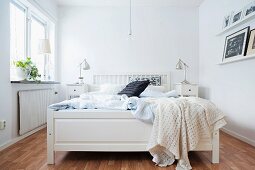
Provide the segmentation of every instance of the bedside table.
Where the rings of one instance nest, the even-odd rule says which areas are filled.
[[[186,96],[193,96],[198,97],[198,85],[196,84],[185,84],[177,83],[179,84],[175,84],[175,89],[178,95],[183,97]]]
[[[85,84],[67,84],[66,99],[70,100],[69,99],[80,97],[79,96],[82,94],[88,92],[88,86]]]

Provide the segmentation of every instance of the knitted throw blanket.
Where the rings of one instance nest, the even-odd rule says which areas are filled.
[[[212,102],[200,98],[192,97],[187,98],[181,98],[173,100],[174,99],[164,98],[156,100],[157,107],[155,111],[155,119],[153,125],[151,137],[148,144],[147,148],[153,157],[153,160],[157,165],[162,166],[172,165],[176,158],[178,160],[177,169],[192,169],[189,160],[188,156],[188,152],[193,150],[196,148],[201,136],[203,135],[207,135],[211,137],[213,132],[224,126],[226,123],[223,115]]]

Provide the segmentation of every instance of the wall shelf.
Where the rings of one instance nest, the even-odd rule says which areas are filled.
[[[255,18],[255,13],[252,14],[247,16],[243,18],[239,21],[238,21],[231,25],[225,28],[218,33],[217,36],[220,36],[228,32],[241,25],[245,23],[250,21]]]
[[[237,57],[239,58],[227,61],[222,62],[217,65],[223,65],[235,62],[246,60],[251,59],[255,59],[255,54],[247,56],[245,56]]]

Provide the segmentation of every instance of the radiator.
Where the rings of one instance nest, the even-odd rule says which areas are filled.
[[[52,103],[53,99],[53,90],[51,89],[42,89],[38,90],[20,91],[18,92],[19,110],[19,134],[22,135],[43,125],[46,124],[47,116],[47,107]]]

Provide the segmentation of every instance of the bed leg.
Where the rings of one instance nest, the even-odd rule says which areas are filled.
[[[47,154],[47,164],[54,164],[55,162],[55,152],[53,151],[49,151],[48,149]]]
[[[219,163],[219,130],[218,130],[214,132],[213,132],[212,147],[212,163],[215,164]]]
[[[53,112],[49,109],[48,108],[47,115],[47,163],[49,164],[53,164],[55,163],[55,159],[54,142],[54,131],[53,129],[54,125]]]

